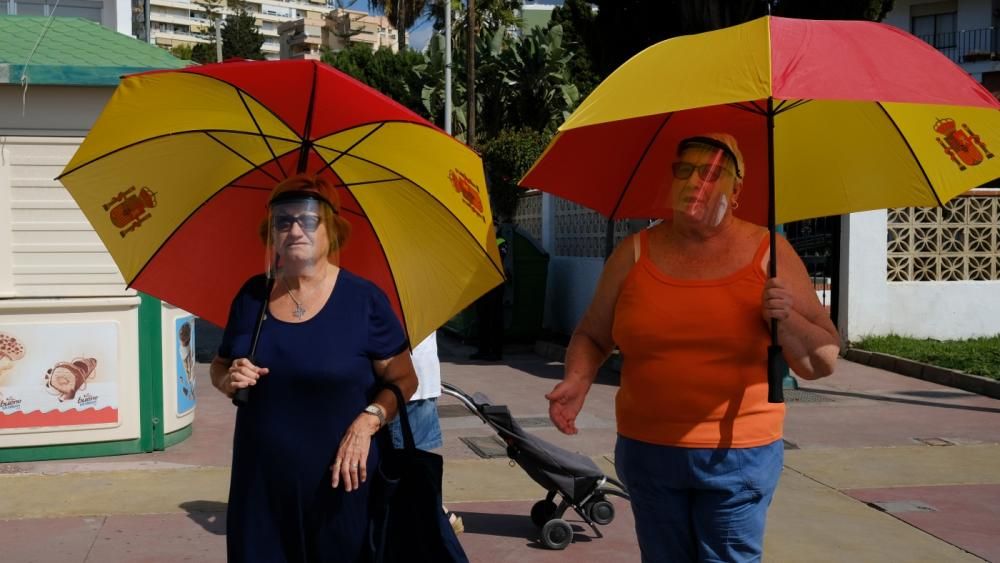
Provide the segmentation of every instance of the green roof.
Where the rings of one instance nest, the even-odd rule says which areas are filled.
[[[0,84],[20,84],[26,61],[28,83],[36,85],[117,85],[122,75],[150,70],[181,68],[191,63],[175,57],[165,50],[116,32],[88,19],[76,17],[54,17],[33,55],[32,50],[50,18],[33,16],[0,16]]]

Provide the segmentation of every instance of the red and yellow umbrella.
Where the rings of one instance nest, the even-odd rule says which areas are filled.
[[[670,210],[658,195],[669,185],[669,167],[678,140],[703,132],[724,131],[737,137],[748,170],[738,215],[763,225],[767,223],[768,185],[773,182],[777,223],[881,208],[941,205],[953,197],[1000,176],[1000,112],[1000,101],[929,44],[899,29],[879,23],[854,21],[821,21],[765,17],[730,28],[666,40],[642,51],[615,71],[573,113],[521,183],[582,204],[614,219],[667,216]],[[767,174],[773,156],[774,175]]]
[[[344,267],[377,283],[387,293],[412,342],[417,342],[503,279],[481,160],[475,152],[392,100],[328,66],[314,61],[241,61],[126,76],[60,178],[107,247],[129,285],[221,325],[225,323],[230,301],[247,278],[264,270],[264,248],[257,235],[270,191],[280,180],[300,172],[325,174],[339,189],[344,215],[352,224],[352,236],[341,256]]]
[[[737,216],[774,229],[775,223],[882,208],[941,205],[965,191],[1000,177],[1000,101],[929,44],[897,28],[873,22],[805,20],[765,17],[740,25],[712,32],[675,38],[653,45],[626,62],[593,91],[563,125],[540,159],[519,183],[525,188],[536,188],[592,208],[613,219],[669,217],[669,167],[679,140],[699,134],[724,131],[736,137],[743,154],[746,172]],[[780,397],[780,375],[772,369],[773,388]]]

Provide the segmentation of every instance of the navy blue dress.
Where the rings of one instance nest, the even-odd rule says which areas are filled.
[[[407,348],[405,335],[384,293],[372,283],[342,269],[329,300],[316,316],[303,323],[288,323],[269,317],[263,322],[255,363],[270,370],[250,391],[249,404],[237,409],[227,526],[227,548],[230,562],[349,562],[363,560],[368,521],[368,491],[380,455],[374,439],[367,463],[368,481],[357,490],[345,494],[342,484],[333,490],[330,469],[344,432],[374,396],[376,380],[371,361],[392,357]],[[218,355],[233,359],[248,356],[252,335],[266,289],[264,276],[249,279],[234,300]]]

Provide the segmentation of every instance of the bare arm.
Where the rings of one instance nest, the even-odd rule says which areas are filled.
[[[614,316],[614,309],[624,281],[635,262],[632,236],[621,242],[604,266],[592,301],[572,336],[567,350],[564,378],[546,397],[550,402],[550,417],[559,430],[568,434],[576,434],[575,419],[581,408],[600,367],[613,351],[612,327]]]
[[[778,237],[777,244],[779,278],[768,280],[763,296],[762,316],[769,327],[771,318],[779,319],[778,340],[783,349],[783,354],[791,369],[805,379],[817,379],[832,374],[840,351],[840,336],[828,313],[819,301],[812,282],[801,259],[784,237]]]
[[[342,439],[332,466],[332,485],[335,489],[343,479],[345,491],[349,492],[357,489],[367,478],[367,461],[372,437],[380,428],[379,418],[362,411],[355,418]],[[410,356],[409,349],[387,359],[374,361],[373,365],[377,378],[383,382],[392,383],[399,387],[404,399],[408,400],[416,391],[418,380]],[[396,416],[398,410],[395,395],[390,391],[383,388],[372,402],[381,409],[387,422]]]

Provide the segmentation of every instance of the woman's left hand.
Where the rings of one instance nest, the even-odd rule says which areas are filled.
[[[785,284],[781,278],[769,278],[765,284],[762,300],[762,316],[765,322],[769,324],[772,319],[782,321],[788,319],[794,306],[794,301],[792,293],[788,290]]]
[[[367,460],[372,438],[379,426],[379,422],[377,418],[371,415],[362,413],[355,419],[346,432],[340,443],[334,463],[331,467],[332,477],[332,487],[336,488],[343,479],[345,493],[357,490],[367,477]]]

